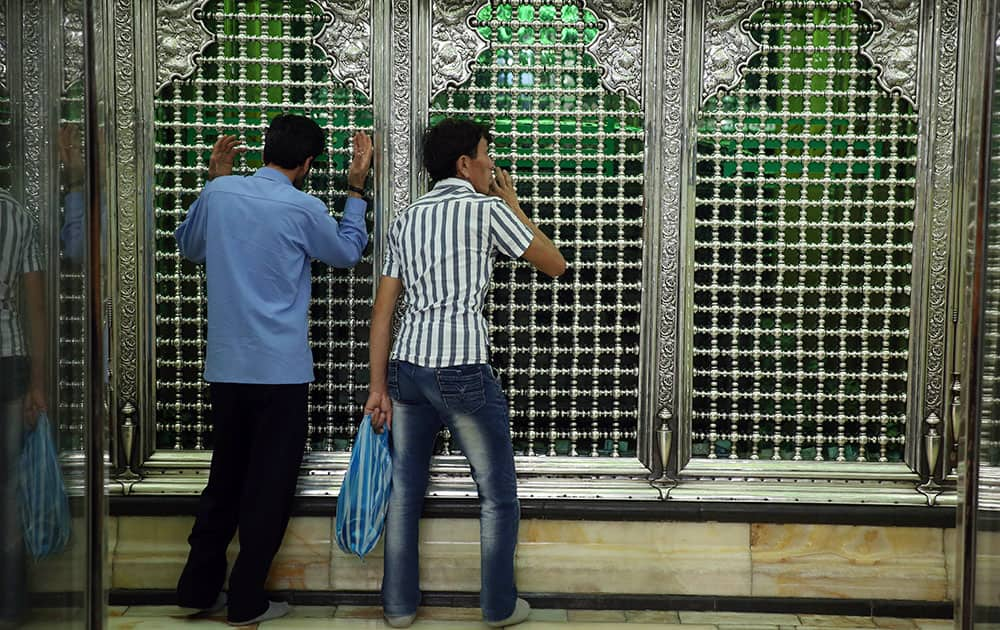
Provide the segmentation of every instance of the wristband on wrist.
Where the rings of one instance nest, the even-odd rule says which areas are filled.
[[[348,184],[348,190],[352,192],[356,193],[364,197],[366,196],[366,192],[364,188]]]

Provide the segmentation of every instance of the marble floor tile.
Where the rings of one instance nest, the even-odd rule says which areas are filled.
[[[320,606],[292,605],[288,618],[313,619],[324,619],[328,620],[333,618],[337,609],[337,606]]]
[[[168,618],[176,617],[181,618],[188,616],[194,611],[187,609],[172,605],[156,605],[154,606],[129,606],[122,616],[133,617],[155,618],[159,617]]]
[[[567,611],[563,609],[532,608],[528,620],[533,621],[560,622],[567,622]]]
[[[954,623],[952,620],[932,619],[914,619],[918,629],[921,630],[954,630]]]
[[[873,620],[877,628],[891,630],[918,630],[918,627],[913,620],[900,618],[876,617]]]
[[[799,615],[801,625],[808,626],[820,626],[834,628],[848,628],[863,627],[872,628],[877,627],[874,622],[870,617],[862,616],[843,616],[821,615]]]
[[[292,618],[287,617],[263,623],[248,628],[256,628],[260,630],[381,630],[389,628],[383,621],[368,619],[330,619],[308,618]],[[188,630],[199,630],[194,627]],[[204,630],[214,630],[209,627]]]
[[[577,609],[567,609],[567,618],[569,622],[626,622],[627,620],[624,611],[618,610],[599,610]]]
[[[124,615],[128,608],[127,606],[107,606],[107,613],[109,617],[118,617]]]
[[[692,623],[737,625],[744,624],[771,625],[800,625],[797,615],[787,614],[755,613],[740,613],[709,611],[680,611],[679,615],[682,624]]]
[[[362,606],[342,605],[337,607],[334,617],[336,619],[368,619],[383,620],[383,612],[381,606]]]
[[[124,616],[110,619],[108,626],[110,630],[195,630],[191,621],[183,619],[130,617]],[[210,627],[229,627],[220,624],[219,626],[210,625],[206,621],[203,625]]]
[[[459,621],[480,622],[482,619],[482,611],[478,608],[456,607],[443,607],[421,607],[418,609],[417,618],[425,620],[452,621]]]
[[[649,610],[636,610],[634,611],[625,611],[626,620],[630,623],[641,623],[648,624],[652,623],[671,624],[680,624],[679,614],[675,611]]]

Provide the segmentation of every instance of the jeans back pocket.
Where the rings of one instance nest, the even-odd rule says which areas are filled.
[[[479,364],[442,368],[437,369],[437,377],[438,385],[442,399],[449,410],[461,414],[469,414],[474,413],[484,406],[486,398],[482,368]]]

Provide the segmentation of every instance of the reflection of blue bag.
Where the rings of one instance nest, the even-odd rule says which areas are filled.
[[[386,429],[381,433],[375,433],[371,426],[370,415],[366,415],[359,426],[349,465],[343,480],[337,502],[335,535],[338,546],[345,552],[355,554],[362,558],[373,549],[383,531],[391,487],[392,475],[392,466]]]
[[[42,413],[38,418],[36,427],[25,435],[18,469],[18,491],[22,524],[24,529],[24,538],[29,551],[35,559],[41,559],[51,554],[60,552],[69,541],[71,525],[69,506],[57,453],[46,414]]]

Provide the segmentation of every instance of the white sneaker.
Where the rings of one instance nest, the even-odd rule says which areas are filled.
[[[245,626],[264,622],[282,617],[286,615],[290,612],[290,605],[286,602],[281,602],[269,601],[269,606],[263,613],[251,619],[244,621],[235,621],[227,620],[228,625],[233,626]]]

